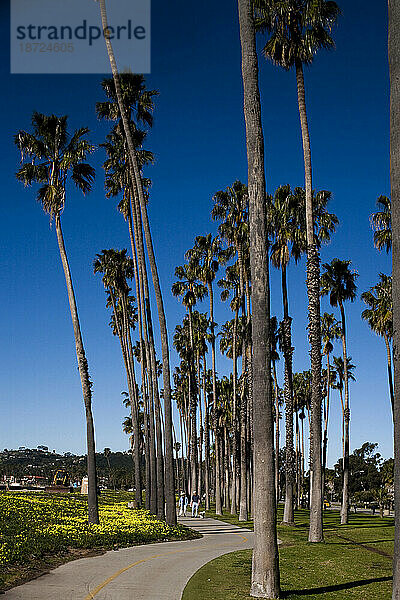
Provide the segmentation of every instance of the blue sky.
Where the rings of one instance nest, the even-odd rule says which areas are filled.
[[[1,294],[0,329],[3,341],[0,347],[0,448],[45,444],[60,451],[84,452],[85,444],[83,405],[66,293],[54,230],[36,202],[32,190],[25,189],[13,179],[19,159],[11,137],[20,129],[29,129],[32,111],[69,115],[70,129],[88,125],[92,142],[99,146],[107,132],[107,126],[97,122],[94,110],[95,102],[102,99],[99,76],[70,75],[30,76],[9,74],[8,11],[1,3],[2,72],[1,121]],[[170,331],[185,313],[170,291],[175,265],[182,264],[184,252],[193,245],[195,236],[217,230],[211,221],[212,195],[238,179],[245,181],[247,170],[245,149],[237,10],[235,3],[227,0],[203,3],[152,0],[152,72],[147,86],[159,90],[154,127],[146,144],[156,154],[156,163],[146,173],[153,181],[149,210]],[[373,248],[369,217],[380,194],[389,195],[387,27],[386,3],[356,0],[341,7],[343,12],[334,34],[337,50],[318,55],[313,66],[305,72],[313,161],[314,188],[332,191],[331,209],[341,222],[331,244],[322,250],[322,263],[335,257],[351,259],[357,272],[360,293],[376,283],[379,271],[390,272],[390,259]],[[129,241],[125,224],[115,208],[115,202],[104,198],[101,148],[92,158],[98,174],[94,191],[86,199],[71,188],[63,218],[64,234],[72,271],[92,381],[97,448],[127,449],[127,440],[120,427],[127,410],[121,405],[121,393],[126,387],[118,343],[110,333],[101,280],[92,273],[94,254],[110,247],[126,248]],[[391,417],[388,396],[384,345],[361,320],[362,301],[346,306],[348,318],[348,348],[356,367],[357,382],[350,385],[352,449],[367,441],[377,442],[384,457],[392,455]],[[260,73],[268,190],[272,193],[279,184],[303,185],[303,165],[294,73],[279,70],[260,57]],[[294,333],[294,369],[301,370],[309,368],[306,317],[305,261],[289,269],[289,301]],[[334,396],[331,416],[329,464],[335,461],[340,451],[340,428],[339,399]],[[272,314],[282,315],[279,273],[271,271]],[[230,316],[225,306],[216,307],[216,321],[221,324]],[[219,359],[218,368],[222,375],[229,367],[229,361]],[[322,310],[334,311],[323,299]]]

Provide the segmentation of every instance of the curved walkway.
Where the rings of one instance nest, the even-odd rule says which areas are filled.
[[[180,600],[187,581],[202,566],[218,556],[240,549],[251,548],[253,544],[253,532],[224,522],[211,519],[199,519],[183,518],[180,522],[200,532],[204,537],[194,540],[152,544],[110,551],[100,556],[81,559],[62,565],[43,576],[6,592],[4,597],[9,600]]]

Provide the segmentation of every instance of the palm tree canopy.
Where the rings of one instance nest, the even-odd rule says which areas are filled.
[[[71,137],[67,129],[67,116],[59,117],[55,115],[48,116],[34,111],[32,118],[33,134],[22,130],[13,138],[20,152],[22,165],[16,174],[17,179],[23,182],[25,186],[30,186],[36,183],[41,185],[37,194],[37,198],[46,213],[52,218],[60,216],[64,208],[67,180],[69,176],[77,188],[85,194],[91,190],[95,175],[95,169],[85,162],[89,154],[93,152],[95,148],[86,138],[88,128],[77,129]]]
[[[226,354],[227,358],[233,359],[233,349],[235,321],[236,320],[232,319],[223,324],[221,330],[218,335],[220,336],[220,349],[221,353]],[[244,317],[240,317],[237,322],[236,339],[236,356],[239,357],[242,353],[242,347],[245,334],[246,325],[246,321]]]
[[[196,236],[194,247],[186,252],[185,257],[189,262],[190,266],[195,270],[200,281],[206,285],[213,282],[218,271],[220,264],[225,264],[228,259],[232,257],[232,252],[226,249],[224,251],[219,235],[213,238],[211,232],[205,236]]]
[[[249,205],[247,187],[239,181],[235,181],[232,186],[218,192],[213,196],[214,206],[211,213],[213,219],[223,221],[218,228],[221,237],[225,239],[228,243],[233,244],[236,248],[248,242],[248,215]]]
[[[343,389],[344,377],[344,363],[342,355],[338,357],[334,356],[333,360],[334,370],[336,374],[337,378],[337,382],[332,386],[339,390]],[[352,358],[350,355],[347,359],[347,371],[348,381],[352,380],[355,381],[355,377],[353,372],[356,367],[352,362]]]
[[[307,247],[305,214],[306,198],[304,188],[297,187],[292,191],[288,184],[278,187],[273,197],[268,195],[266,205],[268,233],[273,242],[271,248],[271,260],[273,265],[278,268],[286,267],[291,255],[297,263],[302,254],[306,252]],[[327,211],[327,205],[332,196],[329,191],[323,190],[318,192],[313,191],[313,217],[315,240],[319,249],[321,242],[328,243],[331,235],[335,230],[339,220],[336,215]]]
[[[93,264],[94,268],[94,273],[103,273],[103,283],[106,289],[111,287],[115,289],[118,294],[123,294],[127,295],[130,289],[127,283],[127,279],[132,279],[134,275],[133,261],[127,254],[127,249],[120,250],[110,249],[108,250],[103,250],[100,254],[96,254],[96,258]]]
[[[369,290],[361,294],[361,298],[368,307],[362,313],[362,318],[367,321],[371,329],[377,334],[382,336],[386,335],[391,340],[393,333],[393,314],[392,291],[392,277],[381,273],[379,273],[380,282]]]
[[[330,354],[333,350],[333,346],[332,341],[341,337],[342,333],[340,323],[336,319],[332,313],[327,313],[325,312],[321,318],[321,333],[323,345],[323,354]]]
[[[154,105],[153,98],[159,93],[154,90],[151,91],[146,89],[144,76],[140,74],[133,74],[128,72],[119,74],[120,80],[123,104],[130,122],[137,124],[142,124],[151,127],[153,123],[153,115]],[[120,114],[116,94],[114,78],[108,78],[102,81],[102,87],[108,99],[107,101],[96,103],[96,112],[99,119],[103,119],[116,121],[120,119]]]
[[[202,300],[208,293],[207,289],[203,284],[198,282],[196,270],[194,269],[192,265],[184,264],[185,265],[176,267],[175,274],[178,280],[172,286],[172,292],[174,296],[180,296],[182,300],[182,304],[187,308],[190,309],[195,305],[198,300]]]
[[[322,264],[325,271],[321,276],[321,292],[323,296],[329,294],[329,298],[331,306],[342,306],[343,302],[347,300],[353,302],[356,297],[356,292],[357,288],[355,282],[358,274],[350,269],[351,261],[334,258],[330,263]]]
[[[269,38],[263,49],[264,55],[273,62],[287,70],[294,66],[298,62],[308,65],[312,63],[314,56],[320,48],[331,49],[335,46],[331,34],[332,29],[341,11],[335,1],[319,0],[254,0],[257,31],[268,32]]]
[[[226,302],[232,293],[232,298],[230,306],[233,311],[239,310],[240,305],[239,288],[240,284],[239,267],[237,260],[233,265],[229,265],[226,269],[225,273],[225,277],[218,281],[217,284],[222,290],[221,293],[221,300]]]
[[[391,211],[391,200],[387,197],[382,195],[377,198],[377,206],[379,210],[371,215],[370,221],[374,232],[374,246],[379,250],[385,249],[388,253],[392,246],[392,234]]]

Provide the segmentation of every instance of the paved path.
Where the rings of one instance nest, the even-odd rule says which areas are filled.
[[[101,556],[81,559],[66,564],[35,580],[9,590],[4,596],[7,600],[181,600],[181,595],[188,580],[199,568],[211,560],[223,554],[233,551],[252,547],[253,535],[251,531],[216,520],[183,518],[180,522],[202,533],[203,538],[189,541],[162,543],[138,546],[108,552]]]

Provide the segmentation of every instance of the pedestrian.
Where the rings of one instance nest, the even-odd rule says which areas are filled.
[[[198,509],[200,501],[200,497],[197,493],[197,491],[194,491],[193,495],[192,493],[191,506],[192,512],[191,517],[197,517],[198,515]]]
[[[179,516],[186,516],[186,514],[188,503],[188,498],[186,494],[182,491],[180,495],[178,506],[179,506]]]

